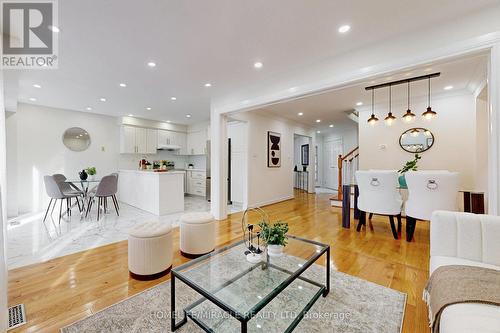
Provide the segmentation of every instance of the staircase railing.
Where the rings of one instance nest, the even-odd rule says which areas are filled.
[[[338,155],[338,200],[342,200],[343,190],[342,192],[343,185],[351,183],[354,179],[355,172],[359,169],[359,145],[346,154],[342,156],[343,155]]]

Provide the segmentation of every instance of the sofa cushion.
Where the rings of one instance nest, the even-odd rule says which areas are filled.
[[[440,333],[469,333],[473,332],[490,333],[500,333],[500,306],[486,304],[470,303],[462,303],[448,306],[444,309],[441,315],[440,326]]]
[[[471,266],[488,268],[498,270],[500,270],[500,267],[493,265],[471,260],[454,257],[442,256],[432,256],[430,259],[430,273],[434,272],[438,267],[448,265],[464,265]]]

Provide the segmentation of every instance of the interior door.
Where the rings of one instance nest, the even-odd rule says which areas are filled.
[[[324,142],[324,156],[323,163],[324,161],[323,184],[324,187],[336,190],[338,187],[338,155],[343,155],[343,148],[342,139],[332,139]]]

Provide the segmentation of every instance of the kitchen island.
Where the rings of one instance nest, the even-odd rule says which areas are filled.
[[[184,211],[184,181],[185,171],[177,171],[155,172],[152,170],[119,170],[118,189],[119,200],[124,203],[146,211],[159,216],[162,215]]]

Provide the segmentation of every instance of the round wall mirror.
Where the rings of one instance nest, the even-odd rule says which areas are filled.
[[[418,153],[425,152],[433,146],[434,142],[434,136],[428,129],[422,128],[413,128],[404,132],[400,137],[399,142],[402,149],[410,153]]]
[[[73,127],[68,129],[64,132],[62,140],[65,146],[70,150],[78,152],[86,150],[90,146],[91,140],[89,133],[85,130],[81,128],[77,127]]]

